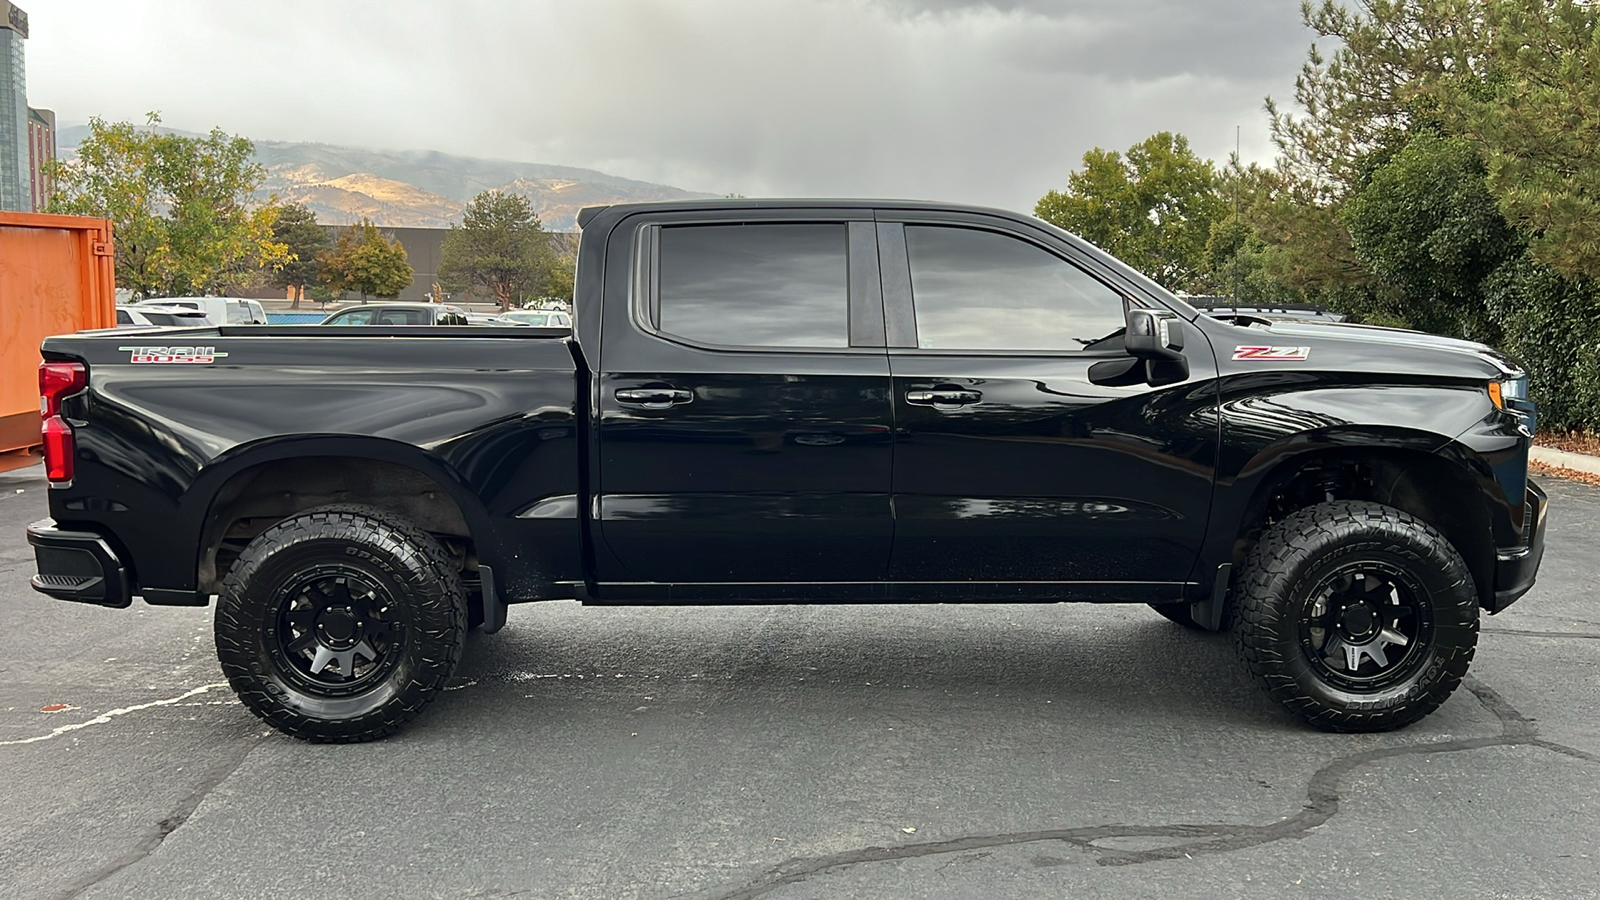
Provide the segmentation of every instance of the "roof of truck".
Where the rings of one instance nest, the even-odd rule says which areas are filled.
[[[635,211],[658,209],[715,209],[719,210],[800,208],[847,209],[855,208],[928,210],[933,211],[960,211],[1016,218],[1032,218],[1025,213],[997,208],[933,201],[875,198],[699,198],[695,199],[612,204],[582,208],[577,215],[577,225],[581,229],[601,212],[612,209]]]

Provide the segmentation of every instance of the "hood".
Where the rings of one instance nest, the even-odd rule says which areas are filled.
[[[1392,346],[1398,348],[1428,349],[1469,355],[1493,363],[1505,376],[1524,375],[1523,367],[1510,357],[1484,344],[1467,340],[1396,328],[1348,323],[1327,323],[1296,320],[1292,321],[1276,321],[1262,330],[1271,335],[1288,339],[1300,338],[1341,340]]]

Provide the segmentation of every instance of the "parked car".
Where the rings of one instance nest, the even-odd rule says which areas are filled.
[[[213,325],[234,324],[268,324],[268,317],[260,302],[254,299],[225,297],[171,297],[167,298],[152,298],[139,302],[139,306],[181,307],[198,310],[204,313]]]
[[[464,325],[470,324],[467,311],[459,307],[446,304],[420,303],[384,303],[360,305],[339,310],[331,314],[319,324],[326,325],[365,326]]]
[[[214,324],[204,312],[193,308],[175,306],[141,305],[132,306],[116,305],[116,327],[180,326],[195,327]]]
[[[1144,602],[1191,630],[1231,629],[1244,664],[1274,700],[1320,729],[1382,732],[1428,716],[1463,682],[1484,615],[1502,612],[1532,587],[1544,549],[1547,497],[1527,473],[1537,413],[1519,365],[1485,345],[1391,328],[1213,319],[1090,244],[1027,215],[911,202],[692,200],[583,209],[576,328],[414,329],[402,339],[345,328],[308,339],[306,328],[220,326],[146,340],[93,333],[46,337],[40,374],[50,517],[28,528],[38,564],[32,587],[53,597],[108,606],[217,604],[214,626],[222,672],[250,710],[284,733],[324,742],[376,739],[399,728],[446,688],[472,627],[499,630],[508,604],[572,597],[590,604]],[[348,312],[365,316],[420,307],[387,304]]]
[[[511,310],[499,316],[497,324],[508,324],[525,326],[571,328],[571,317],[566,312],[543,310]]]
[[[475,325],[503,325],[507,323],[501,321],[499,314],[485,313],[469,311],[465,313],[468,324]]]

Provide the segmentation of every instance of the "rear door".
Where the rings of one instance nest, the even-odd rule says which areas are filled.
[[[1175,598],[1197,557],[1209,514],[1217,441],[1213,357],[1197,334],[1189,349],[1190,378],[1161,388],[1096,384],[1090,373],[1097,364],[1127,361],[1120,336],[1131,295],[1045,233],[997,218],[883,212],[879,230],[897,432],[894,469],[896,533],[890,576],[897,581],[944,583],[897,588],[903,595]]]
[[[625,219],[609,239],[598,381],[599,479],[596,513],[609,558],[598,561],[602,582],[631,582],[634,594],[667,584],[688,585],[685,593],[706,596],[710,585],[743,585],[747,596],[788,596],[809,591],[838,597],[882,595],[890,545],[891,406],[875,239],[870,210],[753,210],[733,215],[651,213]]]

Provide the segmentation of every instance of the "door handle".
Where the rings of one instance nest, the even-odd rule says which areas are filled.
[[[639,406],[646,409],[667,409],[674,405],[691,402],[693,398],[692,392],[683,389],[653,388],[622,389],[616,390],[614,396],[618,401],[626,404]]]
[[[947,389],[907,391],[906,400],[909,404],[942,407],[975,404],[981,400],[981,392],[974,390]]]

